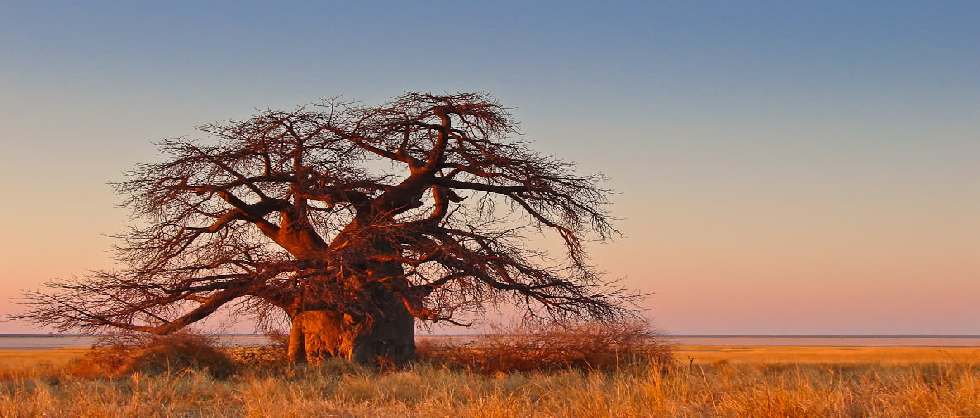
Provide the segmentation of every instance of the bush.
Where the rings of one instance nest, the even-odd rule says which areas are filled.
[[[589,323],[569,325],[554,324],[540,325],[522,325],[499,329],[494,333],[474,337],[463,343],[456,343],[446,340],[424,340],[417,345],[418,359],[455,368],[462,368],[485,373],[521,371],[541,371],[567,369],[600,370],[615,370],[627,365],[641,363],[664,369],[673,361],[669,347],[657,341],[643,321],[618,323]]]
[[[277,370],[288,366],[288,361],[285,348],[281,348],[274,344],[260,346],[250,346],[230,347],[225,350],[228,356],[241,368],[248,368],[252,370]]]
[[[205,371],[215,377],[222,378],[231,375],[235,369],[235,364],[224,351],[220,349],[212,337],[189,333],[177,333],[163,336],[126,334],[106,336],[96,344],[90,352],[69,366],[69,371],[76,376],[87,377],[104,377],[113,378],[129,375],[137,372],[145,374],[157,374],[175,372],[188,369]]]

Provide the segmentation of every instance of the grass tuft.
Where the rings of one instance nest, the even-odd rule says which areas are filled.
[[[101,377],[116,378],[135,374],[150,375],[179,372],[186,370],[205,371],[213,377],[224,378],[234,373],[235,364],[226,352],[219,347],[213,337],[189,333],[178,333],[170,335],[158,336],[125,334],[108,336],[104,338],[87,354],[69,364],[67,372],[78,377]]]

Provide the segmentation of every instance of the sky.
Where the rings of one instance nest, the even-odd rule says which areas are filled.
[[[655,293],[643,303],[657,330],[678,334],[980,334],[980,147],[980,5],[975,2],[532,2],[248,2],[2,3],[0,17],[0,315],[20,310],[14,299],[47,280],[111,266],[109,235],[125,230],[128,213],[107,185],[136,163],[157,158],[152,140],[193,134],[195,125],[246,117],[257,109],[286,108],[338,95],[374,104],[407,91],[487,91],[509,106],[537,150],[577,162],[583,171],[606,173],[615,191],[613,212],[625,237],[592,248],[592,262],[630,288]],[[37,332],[30,324],[0,322],[0,332]]]

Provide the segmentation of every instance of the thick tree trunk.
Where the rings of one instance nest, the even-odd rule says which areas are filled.
[[[342,312],[322,310],[311,310],[298,313],[292,319],[288,351],[290,362],[301,363],[319,364],[328,357],[341,357],[360,364],[376,366],[389,364],[400,365],[414,358],[415,353],[414,330],[414,319],[399,300],[390,294],[379,294],[376,289],[371,311],[367,317],[359,319]]]

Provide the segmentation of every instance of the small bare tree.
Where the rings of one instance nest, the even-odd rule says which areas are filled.
[[[210,140],[171,139],[160,144],[164,162],[137,165],[116,187],[134,213],[135,226],[119,238],[118,257],[125,268],[47,284],[48,290],[27,293],[28,310],[13,317],[64,330],[98,331],[113,328],[168,335],[212,314],[225,305],[265,321],[278,315],[292,321],[288,352],[292,361],[320,362],[325,356],[341,356],[367,364],[384,357],[399,364],[413,357],[415,320],[460,324],[460,317],[506,301],[522,306],[528,316],[565,320],[579,318],[609,320],[632,314],[627,305],[638,296],[605,282],[587,263],[582,241],[586,239],[605,240],[616,234],[607,211],[609,191],[601,187],[601,176],[576,174],[571,163],[534,152],[525,143],[510,139],[518,134],[508,111],[492,98],[479,94],[436,95],[410,92],[378,107],[334,100],[290,111],[265,111],[245,121],[203,126]],[[568,251],[556,260],[526,247],[525,231],[554,231]]]

